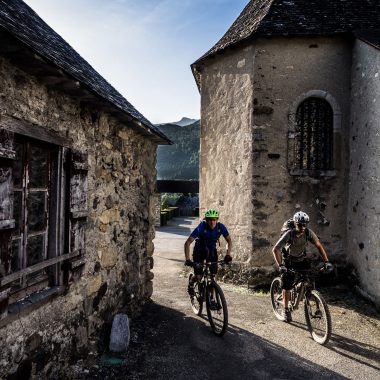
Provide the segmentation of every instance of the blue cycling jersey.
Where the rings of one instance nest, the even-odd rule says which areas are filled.
[[[223,235],[225,238],[230,234],[224,224],[220,223],[217,224],[213,230],[208,226],[206,221],[202,221],[193,231],[190,236],[194,238],[194,239],[198,239],[204,237],[206,246],[210,251],[214,251],[216,249],[216,245],[218,240],[219,234]]]

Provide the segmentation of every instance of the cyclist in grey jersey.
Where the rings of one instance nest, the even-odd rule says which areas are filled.
[[[314,244],[318,250],[325,264],[325,267],[331,270],[333,265],[329,263],[328,256],[322,244],[314,232],[307,228],[309,221],[309,217],[306,213],[299,211],[294,215],[293,220],[296,226],[295,230],[290,230],[283,234],[275,245],[272,251],[276,262],[280,270],[282,282],[284,309],[284,321],[289,322],[292,320],[291,314],[288,308],[288,305],[290,297],[290,291],[292,287],[294,279],[294,273],[289,273],[288,269],[299,270],[306,270],[310,268],[310,263],[306,256],[306,246],[308,241]]]
[[[319,240],[315,233],[310,229],[308,229],[308,235],[305,233],[295,233],[290,230],[285,233],[279,240],[275,245],[281,248],[284,247],[288,253],[291,259],[295,261],[301,261],[304,259],[306,251],[305,250],[308,241],[316,246]]]

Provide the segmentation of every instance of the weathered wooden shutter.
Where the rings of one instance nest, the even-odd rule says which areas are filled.
[[[11,229],[15,227],[15,222],[13,218],[13,186],[12,171],[13,161],[16,157],[16,153],[14,147],[14,137],[13,133],[3,129],[0,129],[0,277],[9,273],[10,269],[10,251]]]
[[[13,217],[13,184],[12,171],[13,161],[16,157],[16,153],[14,147],[14,134],[3,129],[0,129],[0,278],[6,276],[11,271],[11,260],[10,249],[12,228],[14,228],[15,224]],[[0,319],[4,318],[8,312],[9,288],[0,288]]]
[[[70,214],[69,218],[70,232],[70,253],[77,254],[75,258],[71,259],[71,263],[70,268],[73,280],[77,280],[81,276],[84,263],[85,247],[86,249],[85,233],[88,211],[88,155],[86,152],[72,151],[70,153]]]

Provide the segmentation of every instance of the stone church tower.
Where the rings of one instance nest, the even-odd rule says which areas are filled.
[[[380,171],[377,159],[380,143],[380,119],[378,103],[380,99],[380,34],[377,30],[380,5],[379,1],[335,0],[252,0],[218,43],[191,66],[201,94],[201,124],[200,189],[201,209],[215,208],[220,210],[222,220],[230,229],[234,243],[234,255],[241,263],[241,268],[270,267],[273,263],[271,249],[278,238],[282,223],[300,209],[311,216],[311,227],[319,236],[333,261],[354,266],[362,289],[368,297],[380,303],[380,270],[379,237]]]

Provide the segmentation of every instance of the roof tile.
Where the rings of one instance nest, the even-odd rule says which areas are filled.
[[[102,98],[128,114],[134,119],[142,124],[155,135],[168,142],[168,138],[155,126],[140,113],[85,60],[60,36],[39,17],[30,7],[20,0],[0,0],[0,26],[9,32],[23,43],[27,45],[40,55],[60,68],[69,75],[82,83]]]
[[[346,33],[354,33],[360,31],[372,31],[380,28],[380,0],[251,0],[223,37],[207,52],[193,64],[193,68],[205,59],[227,48],[253,36],[296,36],[319,35],[330,35]]]

